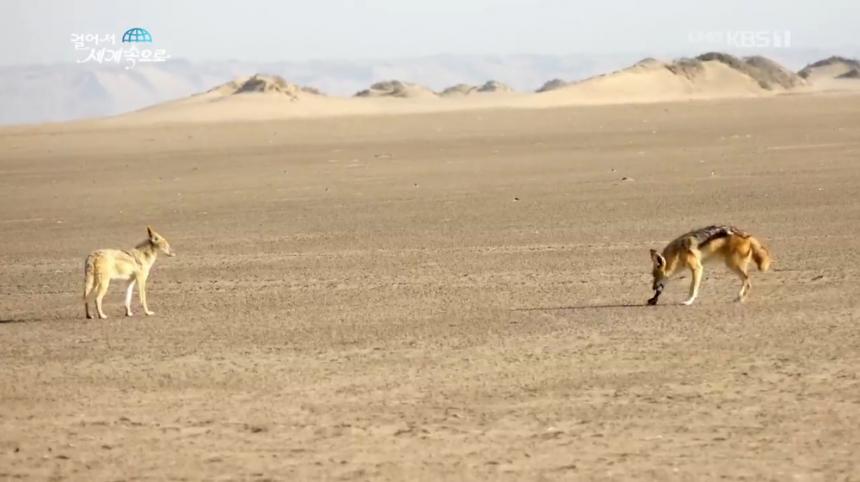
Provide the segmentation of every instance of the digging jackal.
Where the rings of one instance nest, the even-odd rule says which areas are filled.
[[[107,318],[102,308],[102,302],[112,280],[122,280],[127,281],[125,301],[126,316],[132,316],[131,306],[131,300],[135,284],[137,284],[140,302],[146,315],[155,314],[147,307],[146,290],[146,283],[151,269],[157,258],[159,251],[171,257],[175,255],[166,239],[147,226],[148,238],[131,250],[102,249],[94,251],[86,258],[85,267],[85,284],[83,298],[87,320],[92,318],[89,305],[94,297],[97,315],[102,319]]]
[[[653,267],[652,271],[654,296],[648,300],[648,304],[655,305],[669,278],[679,270],[685,268],[691,269],[692,277],[688,299],[682,303],[688,305],[693,303],[698,294],[703,272],[702,262],[712,258],[722,258],[729,269],[736,273],[743,281],[736,301],[743,301],[749,293],[751,285],[748,269],[749,260],[754,260],[760,271],[767,271],[770,265],[771,259],[768,251],[761,242],[749,234],[733,226],[719,226],[713,225],[684,234],[671,242],[664,248],[662,254],[653,249],[650,250]]]

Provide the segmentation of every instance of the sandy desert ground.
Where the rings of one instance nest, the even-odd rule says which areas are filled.
[[[860,95],[822,95],[531,110],[493,110],[263,122],[113,127],[89,124],[0,129],[0,480],[545,480],[566,479],[667,480],[860,480],[860,329],[858,319],[860,260]],[[702,295],[694,307],[680,306],[688,278],[671,285],[656,308],[641,306],[651,294],[648,251],[691,227],[732,222],[765,239],[777,259],[770,273],[755,273],[749,303],[732,303],[739,282],[720,265],[708,267]],[[81,303],[83,257],[95,247],[131,247],[143,239],[148,222],[168,238],[179,256],[158,259],[148,291],[155,317],[122,318],[122,288],[116,283],[107,302],[108,321],[84,321]]]

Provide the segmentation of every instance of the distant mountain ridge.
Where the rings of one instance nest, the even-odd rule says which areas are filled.
[[[461,96],[479,92],[489,78],[498,82],[485,89],[494,92],[515,92],[550,91],[630,64],[647,55],[628,53],[615,55],[590,55],[544,56],[539,55],[475,56],[444,55],[387,61],[324,61],[259,63],[230,61],[193,63],[181,60],[173,60],[160,64],[141,65],[132,70],[92,64],[64,64],[45,66],[0,67],[0,124],[36,123],[108,116],[136,110],[174,99],[179,99],[239,80],[248,81],[255,72],[264,72],[330,95],[350,96],[386,79],[400,79],[404,83],[420,84],[439,94],[452,87],[445,96]],[[800,72],[800,79],[831,78],[848,81],[856,80],[860,71],[855,72],[849,57],[832,57],[812,64]],[[763,57],[752,56],[744,68],[752,72],[764,70],[772,74],[764,84],[781,89],[784,82],[794,82],[790,69],[783,69],[782,75],[770,67],[780,65]],[[273,84],[253,82],[243,88],[247,91],[262,88],[283,89]],[[794,65],[803,65],[802,61],[794,60]]]
[[[255,73],[279,76],[299,85],[311,86],[329,95],[350,96],[374,83],[392,79],[420,83],[438,91],[458,83],[480,84],[489,79],[498,79],[518,90],[533,90],[550,77],[579,78],[615,68],[637,58],[637,53],[603,56],[579,55],[562,56],[520,55],[495,56],[491,55],[442,55],[392,60],[277,62],[210,61],[196,63],[175,58],[163,63],[151,63],[127,70],[115,65],[69,64],[0,67],[0,124],[54,122],[114,115],[189,96],[238,79],[246,79]]]

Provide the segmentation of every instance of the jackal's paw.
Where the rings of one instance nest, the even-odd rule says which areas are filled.
[[[109,317],[106,315],[102,315],[104,314],[98,316],[100,317],[98,318],[102,319],[106,319]]]
[[[128,317],[133,317],[133,313],[131,312],[126,312],[125,316]]]
[[[682,302],[682,305],[688,306],[692,305],[695,300],[696,299],[689,299]]]
[[[155,312],[151,311],[146,311],[145,313],[147,316],[151,316],[155,315]]]
[[[737,297],[735,300],[735,302],[740,303],[744,303],[746,299],[745,297]]]

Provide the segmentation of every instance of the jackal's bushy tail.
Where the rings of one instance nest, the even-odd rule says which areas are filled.
[[[771,258],[768,249],[764,246],[754,237],[750,237],[750,242],[753,260],[754,260],[760,271],[764,272],[769,269],[771,262]]]

